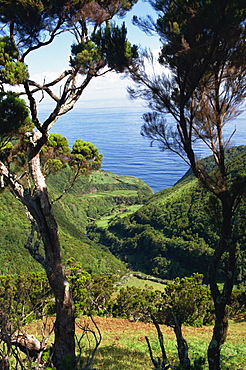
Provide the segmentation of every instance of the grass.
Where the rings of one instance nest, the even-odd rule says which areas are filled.
[[[155,329],[152,324],[136,322],[131,322],[126,320],[109,318],[96,318],[96,321],[99,326],[103,336],[102,344],[98,351],[94,365],[97,369],[114,370],[143,370],[154,369],[150,360],[146,343],[145,336],[149,338],[155,357],[159,356],[160,352]],[[246,341],[245,337],[246,321],[241,322],[231,322],[227,341],[223,347],[222,352],[222,366],[221,370],[245,370],[246,366]],[[206,357],[207,347],[210,341],[212,333],[212,327],[200,328],[183,327],[183,333],[189,345],[189,350],[191,361],[200,356]],[[172,365],[177,365],[178,361],[176,345],[176,340],[172,329],[164,326],[161,327],[164,334],[165,345],[168,358]],[[207,363],[203,369],[208,368]]]
[[[144,337],[148,335],[155,358],[160,355],[160,351],[154,326],[150,323],[134,322],[125,319],[96,317],[95,321],[100,329],[102,336],[102,341],[95,358],[93,365],[97,370],[152,370],[153,366],[150,360],[147,345]],[[221,370],[245,370],[246,366],[246,340],[245,336],[246,328],[246,321],[244,316],[243,320],[231,321],[229,327],[228,338],[222,349],[222,363]],[[189,327],[183,327],[183,334],[188,343],[191,362],[199,356],[206,357],[206,351],[212,335],[212,327],[195,328]],[[163,325],[161,328],[164,335],[165,347],[169,361],[173,365],[178,365],[178,360],[175,335],[172,329]],[[81,327],[88,326],[94,328],[89,318],[85,317],[80,317],[78,321]],[[39,336],[40,327],[35,333],[34,324],[29,324],[26,330],[28,333],[32,332],[35,336]],[[93,348],[94,343],[91,337],[91,348]],[[81,329],[77,329],[77,335],[80,335]],[[202,369],[208,369],[208,365],[206,364]],[[82,353],[86,353],[85,348]]]
[[[150,288],[154,290],[159,290],[163,291],[165,286],[164,284],[158,283],[153,281],[140,279],[134,276],[130,275],[129,275],[128,279],[127,279],[118,287],[132,287],[132,286],[143,289],[147,287],[148,289]]]
[[[113,191],[108,191],[100,192],[89,194],[88,193],[85,197],[89,198],[106,197],[116,197],[118,196],[123,197],[121,196],[128,197],[137,197],[138,195],[138,191],[136,190],[115,190]]]
[[[122,205],[122,207],[121,208],[117,208],[114,212],[112,211],[110,215],[104,216],[96,220],[96,225],[99,227],[107,228],[109,222],[116,216],[120,217],[124,217],[129,215],[136,211],[143,206],[139,204],[135,204],[135,205],[128,206]]]

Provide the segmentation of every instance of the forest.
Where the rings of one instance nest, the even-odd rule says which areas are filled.
[[[154,275],[163,279],[172,279],[178,276],[182,277],[189,276],[195,272],[201,273],[206,277],[209,259],[220,237],[218,226],[221,221],[221,212],[219,207],[213,207],[217,200],[210,195],[188,171],[177,184],[154,195],[135,213],[123,218],[115,216],[108,223],[106,227],[97,226],[97,221],[88,226],[88,237],[93,240],[108,247],[114,254],[130,265],[131,269],[143,271],[147,274]],[[238,258],[236,281],[241,282],[245,280],[245,237],[244,233],[245,207],[245,198],[238,214],[238,233],[242,235],[240,242],[240,254]],[[233,171],[232,176],[237,176],[245,173],[246,163],[245,146],[228,148],[227,157],[227,166]],[[212,172],[213,168],[213,162],[211,157],[203,160],[205,166]],[[223,260],[222,260],[219,274],[223,274]]]
[[[0,175],[1,218],[0,337],[0,365],[2,369],[25,369],[88,370],[119,367],[115,359],[106,365],[101,350],[102,332],[95,317],[144,322],[156,330],[156,341],[143,333],[145,346],[142,368],[197,370],[243,369],[245,365],[245,345],[240,346],[231,339],[231,328],[235,330],[238,321],[243,329],[245,322],[245,231],[246,157],[245,146],[232,146],[234,131],[225,136],[226,124],[244,112],[246,84],[245,5],[243,0],[175,0],[148,1],[156,16],[133,16],[133,24],[146,34],[159,37],[161,46],[156,60],[152,51],[130,43],[125,23],[115,23],[112,19],[122,18],[134,7],[136,0],[91,1],[87,0],[43,1],[0,1]],[[93,82],[113,72],[129,77],[134,84],[127,91],[132,100],[141,99],[148,110],[144,115],[140,133],[161,150],[179,156],[191,169],[175,186],[153,195],[151,189],[140,180],[101,171],[103,155],[94,144],[74,136],[74,143],[69,143],[66,137],[51,131],[59,118],[72,110]],[[29,58],[48,46],[52,47],[61,35],[65,35],[70,51],[65,67],[51,75],[44,69],[41,81],[32,70]],[[189,326],[205,329],[208,324],[210,334],[202,354],[184,338],[185,328]],[[167,352],[163,334],[166,327],[172,328],[176,343],[176,354]],[[196,143],[203,143],[211,153],[208,158],[200,160],[196,154]],[[45,116],[40,114],[42,103],[47,98],[52,102]],[[137,287],[126,285],[137,281],[148,281],[148,286]],[[38,67],[45,69],[47,54]],[[66,129],[71,129],[65,121]]]

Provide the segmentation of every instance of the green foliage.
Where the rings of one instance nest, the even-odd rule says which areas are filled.
[[[231,172],[232,171],[234,166],[234,169],[236,173],[240,172],[236,169],[239,168],[241,173],[244,168],[243,161],[242,164],[240,158],[243,158],[245,155],[245,147],[246,146],[242,145],[241,146],[237,146],[226,149],[225,154],[226,152],[225,161],[226,165],[229,166]],[[209,156],[200,160],[200,164],[201,168],[205,168],[208,172],[212,172],[215,171],[216,167],[213,156]],[[191,168],[184,175],[181,179],[178,180],[177,184],[182,182],[186,180],[190,180],[195,177]],[[234,161],[236,163],[233,165]]]
[[[92,275],[82,269],[82,267],[80,264],[76,263],[74,259],[70,259],[68,262],[68,279],[71,284],[72,293],[75,306],[77,314],[84,314],[88,315],[92,314],[97,315],[102,315],[106,313],[108,309],[109,301],[114,291],[114,279],[112,275],[104,274],[97,275],[95,274]]]
[[[70,62],[73,67],[78,68],[79,68],[81,74],[82,73],[86,73],[89,69],[96,68],[97,64],[101,61],[103,64],[102,57],[100,51],[97,46],[93,41],[90,40],[86,42],[82,42],[79,44],[73,44],[71,48],[72,55],[74,56],[71,60]]]
[[[71,181],[73,185],[77,177],[83,174],[87,174],[92,171],[96,170],[100,168],[103,156],[99,152],[97,148],[90,142],[85,142],[78,138],[70,151],[68,144],[68,142],[66,138],[59,134],[50,134],[47,143],[43,147],[41,151],[42,166],[44,174],[47,176],[52,173],[54,174],[62,169],[67,166],[71,168],[75,174]]]
[[[110,253],[108,249],[89,240],[85,235],[86,231],[86,227],[92,218],[99,217],[104,214],[108,214],[129,204],[136,203],[138,204],[147,199],[152,195],[151,189],[142,181],[136,178],[118,175],[104,171],[98,171],[87,176],[81,176],[73,188],[60,201],[53,203],[53,210],[59,225],[59,231],[64,262],[72,257],[82,264],[83,269],[91,273],[113,273],[118,270],[123,272],[126,271],[125,264]],[[30,226],[28,221],[25,216],[24,208],[12,195],[6,188],[0,192],[1,211],[0,209],[0,224],[1,228],[0,239],[0,274],[28,272],[29,271],[40,271],[40,267],[30,256],[27,250],[23,248],[30,232]],[[58,197],[63,189],[72,173],[66,168],[54,175],[50,174],[47,179],[49,192],[52,198]],[[129,189],[134,191],[135,195],[129,199],[128,195]],[[98,192],[105,195],[102,197],[95,197]]]
[[[30,271],[36,271],[40,268],[32,259],[28,252],[22,247],[25,245],[30,228],[29,222],[25,216],[23,206],[15,199],[9,191],[3,189],[0,194],[1,209],[0,212],[0,224],[1,228],[0,239],[0,243],[1,247],[0,252],[0,274],[28,273]]]
[[[7,36],[0,38],[0,67],[1,65],[0,76],[1,80],[11,85],[16,85],[23,83],[28,78],[28,74],[26,65],[20,61],[16,60],[18,57],[18,53],[16,48]]]
[[[60,134],[57,134],[51,133],[45,146],[45,147],[41,148],[44,153],[50,150],[51,148],[54,152],[54,154],[58,154],[56,155],[70,153],[68,144],[68,140]]]
[[[43,173],[47,176],[51,173],[55,173],[59,171],[66,166],[67,161],[69,156],[71,152],[69,148],[67,139],[59,134],[50,134],[48,140],[46,144],[41,151],[42,157],[41,155]]]
[[[200,327],[206,324],[211,323],[213,306],[212,301],[208,287],[203,284],[203,275],[195,274],[190,277],[181,278],[177,278],[166,286],[163,294],[162,299],[159,303],[159,310],[154,314],[159,323],[163,323],[170,326],[174,326],[173,319],[173,314],[175,315],[180,325],[183,324]]]
[[[98,69],[106,65],[111,69],[113,69],[117,72],[123,72],[131,63],[133,58],[136,58],[137,54],[137,48],[135,45],[131,46],[130,42],[126,40],[127,30],[124,23],[121,27],[109,23],[104,27],[102,27],[92,35],[92,39],[87,41],[82,41],[81,43],[72,45],[72,53],[73,57],[70,62],[72,66],[79,69],[80,73],[85,73],[89,71],[94,72]]]
[[[55,314],[55,304],[53,299],[53,295],[46,276],[43,272],[35,273],[31,272],[18,275],[4,275],[0,276],[0,321],[5,330],[9,330],[10,324],[13,331],[18,329],[27,323],[40,318],[46,315]],[[119,279],[119,275],[105,274],[90,274],[82,269],[81,265],[72,258],[67,263],[67,267],[66,272],[70,283],[77,315],[104,315],[108,312],[111,297],[115,290],[114,285],[115,279]]]
[[[230,307],[230,315],[231,317],[235,317],[245,312],[246,310],[246,292],[245,288],[235,288],[232,292],[232,293],[229,305]]]
[[[77,314],[107,314],[111,313],[115,316],[136,320],[146,321],[150,320],[150,314],[154,315],[158,322],[172,326],[172,318],[170,314],[171,310],[181,323],[193,326],[199,326],[206,321],[211,309],[211,302],[207,287],[202,284],[202,276],[197,274],[189,278],[177,279],[166,286],[164,292],[151,290],[147,286],[143,289],[133,287],[120,289],[116,298],[114,284],[115,278],[107,274],[103,275],[91,275],[84,271],[75,259],[69,259],[67,272],[74,296]],[[22,325],[46,314],[54,312],[54,304],[46,276],[42,273],[28,273],[30,274],[0,276],[0,316],[1,328],[3,332],[11,333],[16,330],[21,330]],[[149,333],[150,326],[142,326],[141,331],[137,334],[137,325],[119,346],[121,336],[126,335],[129,322],[125,322],[126,328],[122,329],[122,319],[120,323],[119,332],[117,332],[117,321],[104,338],[114,336],[110,340],[110,351],[105,345],[100,347],[97,356],[109,368],[116,369],[115,356],[109,359],[112,347],[116,356],[118,352],[120,364],[124,364],[124,354],[118,350],[126,346],[132,350],[146,352],[146,345],[143,340],[143,335]],[[198,337],[201,332],[189,339],[189,347],[192,363],[191,370],[206,370],[204,359],[206,348],[206,342],[210,333],[209,328],[207,334],[205,329],[200,340]],[[228,343],[222,348],[222,370],[231,364],[233,369],[242,369],[246,347],[242,344],[233,345]],[[176,344],[167,332],[164,336],[168,358],[172,364],[176,363]],[[245,301],[245,290],[241,289],[239,293],[236,289],[232,304],[238,304],[240,296]],[[45,351],[42,360],[46,363],[50,358],[50,348]],[[69,366],[70,362],[68,357],[65,362],[66,370]],[[153,349],[157,350],[157,343],[153,341]],[[237,342],[236,334],[230,338]],[[102,325],[102,331],[108,325]],[[133,355],[129,351],[128,357]]]
[[[140,270],[148,274],[154,274],[162,278],[172,278],[176,276],[185,276],[192,272],[197,271],[205,274],[209,256],[212,250],[208,246],[208,241],[212,240],[216,240],[216,236],[206,215],[202,207],[200,210],[200,198],[197,205],[193,202],[191,212],[190,207],[193,196],[193,192],[196,187],[196,182],[172,188],[172,192],[164,191],[150,199],[145,205],[132,215],[122,218],[116,218],[110,222],[107,230],[97,228],[95,225],[88,228],[88,235],[93,238],[97,234],[97,240],[101,243],[109,247],[111,251],[117,255],[122,256],[136,270]]]
[[[98,150],[93,144],[89,142],[85,142],[78,138],[72,148],[70,166],[73,167],[78,167],[82,172],[86,172],[89,170],[96,170],[100,168],[102,161],[103,157],[101,153],[100,155]]]
[[[31,128],[31,121],[29,117],[29,112],[23,99],[18,98],[15,94],[10,92],[6,94],[1,93],[0,96],[0,141],[3,141],[12,137],[22,130],[26,130]]]
[[[52,294],[47,279],[43,273],[25,273],[27,274],[15,275],[8,275],[0,276],[0,310],[1,312],[0,319],[4,330],[8,330],[10,324],[13,331],[15,331],[28,322],[38,318],[42,316],[45,311],[46,313],[51,302]]]
[[[26,68],[26,66],[22,63],[18,61],[17,62],[11,61],[7,61],[5,64],[5,69],[4,67],[1,71],[1,79],[5,81],[4,82],[9,84],[13,86],[22,82],[25,81],[28,76]]]
[[[2,144],[1,142],[0,149],[0,160],[5,161],[6,161],[8,157],[9,157],[11,152],[13,148],[13,144],[10,142],[3,142]]]
[[[18,37],[22,47],[30,46],[44,40],[46,36],[54,31],[58,23],[60,29],[70,29],[72,24],[78,20],[78,13],[81,20],[81,14],[85,13],[88,14],[88,18],[93,21],[97,16],[93,12],[105,15],[110,18],[116,13],[122,16],[133,6],[136,0],[124,0],[115,3],[111,2],[110,4],[97,2],[91,5],[90,1],[78,0],[72,0],[68,1],[64,0],[45,1],[41,0],[37,1],[20,1],[16,2],[11,0],[12,1],[2,1],[0,4],[0,21],[4,23],[14,22],[16,30],[18,28]],[[92,13],[88,10],[92,9]],[[13,13],[13,8],[16,11]],[[90,8],[88,9],[88,4]]]
[[[113,316],[135,320],[150,321],[150,315],[154,312],[159,301],[161,296],[161,292],[145,288],[146,289],[142,289],[132,286],[131,287],[121,288],[113,304],[112,308],[112,312]]]
[[[96,43],[103,57],[106,61],[106,64],[111,68],[116,70],[116,72],[123,72],[125,68],[131,64],[133,58],[137,57],[137,45],[130,46],[132,45],[126,39],[127,30],[124,23],[121,27],[110,24],[107,24],[105,28],[98,31],[92,36],[93,41]]]
[[[131,287],[121,288],[112,307],[112,311],[113,315],[129,319],[145,321],[151,321],[151,315],[155,317],[156,321],[160,324],[164,324],[173,327],[174,323],[173,314],[176,317],[180,325],[183,324],[196,327],[200,327],[207,324],[210,324],[213,318],[213,304],[208,287],[203,284],[203,275],[195,274],[190,277],[182,278],[176,278],[173,282],[169,282],[162,291],[153,290],[146,287],[144,289],[132,286]]]

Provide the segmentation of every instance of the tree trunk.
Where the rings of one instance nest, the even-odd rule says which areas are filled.
[[[44,265],[49,282],[54,294],[56,303],[55,339],[53,350],[53,362],[57,370],[64,368],[75,369],[75,323],[74,306],[71,293],[68,282],[64,273],[61,261],[60,241],[58,235],[58,227],[51,208],[44,178],[40,166],[39,156],[38,154],[30,160],[30,169],[36,188],[34,198],[36,205],[37,215],[33,211],[32,216],[37,224],[44,245],[45,257]]]
[[[221,347],[226,340],[228,328],[227,306],[230,299],[233,287],[236,264],[236,244],[233,239],[232,230],[232,206],[230,197],[227,192],[223,192],[219,196],[222,206],[222,225],[221,229],[222,233],[221,237],[220,244],[215,250],[209,266],[208,275],[210,289],[214,304],[215,312],[215,323],[212,338],[208,348],[208,354],[209,370],[220,370],[220,357]],[[225,269],[225,280],[222,291],[219,290],[217,283],[217,277],[218,267],[222,257],[226,253],[228,253],[228,258]]]
[[[55,339],[53,349],[53,362],[57,370],[64,369],[71,369],[71,370],[76,368],[75,359],[75,323],[74,306],[68,282],[65,276],[61,265],[56,265],[54,269],[51,274],[47,270],[47,275],[54,293],[55,298],[56,302],[56,318],[54,332],[55,330]]]
[[[188,354],[188,347],[187,343],[182,334],[182,330],[181,325],[178,321],[176,316],[172,313],[174,321],[174,332],[175,332],[178,349],[178,353],[180,364],[181,365],[183,369],[188,370],[190,369],[190,360]]]
[[[215,323],[213,331],[213,335],[208,348],[208,354],[209,370],[220,370],[220,353],[222,344],[225,342],[227,336],[228,326],[228,320],[225,307],[224,305],[217,305],[216,310],[216,316]]]

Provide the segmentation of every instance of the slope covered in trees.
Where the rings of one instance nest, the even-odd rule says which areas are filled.
[[[61,200],[54,202],[53,207],[55,215],[58,221],[64,262],[73,256],[82,265],[85,270],[95,273],[109,272],[113,272],[117,270],[125,271],[125,266],[106,249],[89,240],[85,235],[85,229],[88,222],[92,219],[96,218],[100,215],[110,213],[115,209],[129,206],[136,203],[141,203],[152,195],[152,190],[143,182],[136,178],[118,175],[104,171],[99,171],[88,176],[84,176],[79,178],[75,186]],[[0,214],[1,227],[2,231],[0,237],[0,274],[7,273],[27,272],[40,270],[40,266],[35,263],[23,247],[26,242],[26,238],[29,233],[29,222],[23,214],[22,206],[18,200],[14,199],[7,189],[1,191],[0,196],[1,207]],[[48,177],[49,186],[51,198],[58,197],[67,180],[67,174],[65,169],[59,173]]]
[[[80,262],[85,270],[97,273],[124,270],[125,266],[119,261],[118,257],[125,262],[129,263],[129,267],[158,277],[171,279],[177,276],[188,276],[194,272],[200,272],[206,276],[209,258],[219,238],[216,225],[220,220],[220,216],[213,205],[215,200],[204,189],[199,186],[197,181],[190,171],[174,186],[153,195],[150,188],[140,180],[136,178],[118,175],[104,171],[98,171],[88,176],[80,177],[75,185],[61,200],[54,202],[53,207],[59,226],[64,262],[73,257]],[[39,266],[34,263],[28,254],[23,248],[29,228],[28,221],[21,214],[21,204],[4,190],[0,195],[2,205],[0,215],[2,231],[0,238],[1,248],[0,253],[1,273],[13,273],[19,271],[38,270]],[[227,161],[228,167],[235,174],[242,174],[245,170],[245,146],[230,149]],[[58,197],[67,179],[67,173],[65,170],[48,178],[51,199]],[[246,241],[242,239],[237,278],[242,279],[244,275],[244,264],[243,260]],[[112,217],[107,228],[97,227],[98,219]],[[136,204],[141,207],[134,213],[129,216],[123,217],[126,212],[121,212]],[[212,161],[206,157],[203,162],[206,167],[213,171]],[[239,214],[238,219],[245,217],[246,205]],[[24,265],[22,261],[24,255],[28,263]]]
[[[114,218],[107,228],[98,228],[95,223],[88,229],[88,234],[91,239],[105,245],[116,255],[129,264],[135,270],[140,270],[148,274],[153,274],[159,277],[171,279],[177,276],[188,276],[194,272],[202,273],[206,276],[209,259],[220,238],[218,231],[218,226],[221,221],[221,212],[217,199],[197,183],[197,179],[188,171],[185,177],[174,186],[155,194],[145,205],[132,215],[124,218]],[[245,174],[246,163],[245,146],[231,149],[227,151],[227,167],[231,177],[235,179]],[[240,255],[238,259],[237,280],[241,281],[244,275],[244,259],[246,240],[242,235],[240,243]],[[237,233],[244,235],[244,224],[246,208],[246,203],[244,198],[243,205],[237,215]],[[203,163],[213,176],[213,168],[211,158],[206,158]],[[223,270],[223,261],[220,267],[220,275]]]

